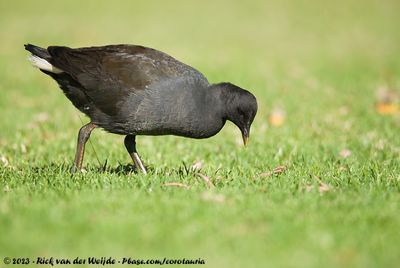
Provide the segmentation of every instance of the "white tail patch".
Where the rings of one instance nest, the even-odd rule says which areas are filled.
[[[62,73],[63,71],[55,67],[46,60],[37,56],[33,55],[32,55],[28,57],[29,61],[31,62],[33,66],[42,70],[43,70],[58,74],[58,73]]]

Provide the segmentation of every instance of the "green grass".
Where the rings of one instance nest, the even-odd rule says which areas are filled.
[[[400,92],[400,25],[398,1],[217,1],[175,1],[154,1],[139,2],[129,1],[1,1],[0,10],[0,257],[74,257],[103,256],[142,258],[203,258],[209,267],[398,267],[400,234],[400,115],[379,115],[375,109],[377,88],[384,86]],[[170,136],[138,138],[138,149],[150,171],[147,176],[131,172],[129,156],[123,145],[123,137],[95,130],[85,156],[86,173],[71,176],[68,171],[74,156],[77,131],[86,120],[68,101],[52,80],[31,67],[22,45],[28,42],[43,46],[57,44],[75,47],[115,43],[135,43],[153,47],[166,52],[202,71],[212,82],[229,81],[248,89],[258,97],[259,111],[252,128],[249,147],[245,150],[240,144],[240,132],[230,123],[216,136],[207,140],[193,140]],[[216,188],[210,189],[195,172],[186,170],[196,161],[204,163],[201,173],[209,176]],[[276,107],[285,111],[286,119],[281,127],[272,126],[267,119]],[[288,165],[285,172],[268,176],[259,175],[282,165]],[[191,189],[163,185],[169,181],[187,184]],[[339,152],[350,149],[351,155],[345,158]]]

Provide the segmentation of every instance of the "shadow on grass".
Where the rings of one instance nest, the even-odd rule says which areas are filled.
[[[72,176],[78,174],[84,174],[89,172],[94,173],[106,173],[126,175],[132,173],[138,173],[138,172],[135,166],[131,164],[119,164],[118,166],[114,167],[109,166],[105,165],[101,166],[88,165],[83,168],[80,172],[74,172],[76,173],[71,172],[72,164],[52,162],[47,164],[34,166],[30,166],[29,169],[31,172],[40,174],[43,173],[53,173],[55,172],[68,174]],[[148,170],[152,170],[152,168],[147,167]]]
[[[116,166],[109,166],[106,160],[103,166],[97,165],[87,165],[79,172],[73,173],[69,170],[71,170],[72,164],[67,163],[63,163],[51,162],[47,164],[34,166],[29,167],[30,172],[38,174],[59,173],[64,173],[67,175],[73,176],[78,174],[93,173],[105,173],[121,175],[137,174],[141,174],[133,164],[124,164],[120,163]],[[152,166],[146,166],[148,174],[157,175],[175,175],[180,177],[195,176],[199,171],[194,169],[183,162],[181,166],[175,167],[162,167],[156,168]]]

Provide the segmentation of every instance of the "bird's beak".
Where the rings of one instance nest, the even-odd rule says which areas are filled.
[[[249,131],[246,129],[245,128],[242,132],[242,135],[244,146],[247,146],[249,139]]]

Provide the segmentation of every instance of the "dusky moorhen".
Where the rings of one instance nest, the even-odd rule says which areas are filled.
[[[137,152],[135,139],[136,135],[175,135],[198,139],[211,137],[219,132],[227,120],[232,121],[241,131],[244,144],[248,141],[250,128],[257,111],[257,100],[250,92],[230,83],[210,84],[203,74],[191,67],[158,50],[136,45],[111,45],[95,47],[78,48],[74,49],[62,46],[51,46],[46,49],[28,44],[24,47],[32,54],[29,58],[33,65],[57,81],[64,93],[74,106],[90,118],[91,122],[84,126],[79,130],[76,154],[74,164],[71,170],[73,172],[81,169],[86,143],[93,129],[99,127],[111,133],[126,135],[124,143],[137,169],[146,174],[146,170]]]

